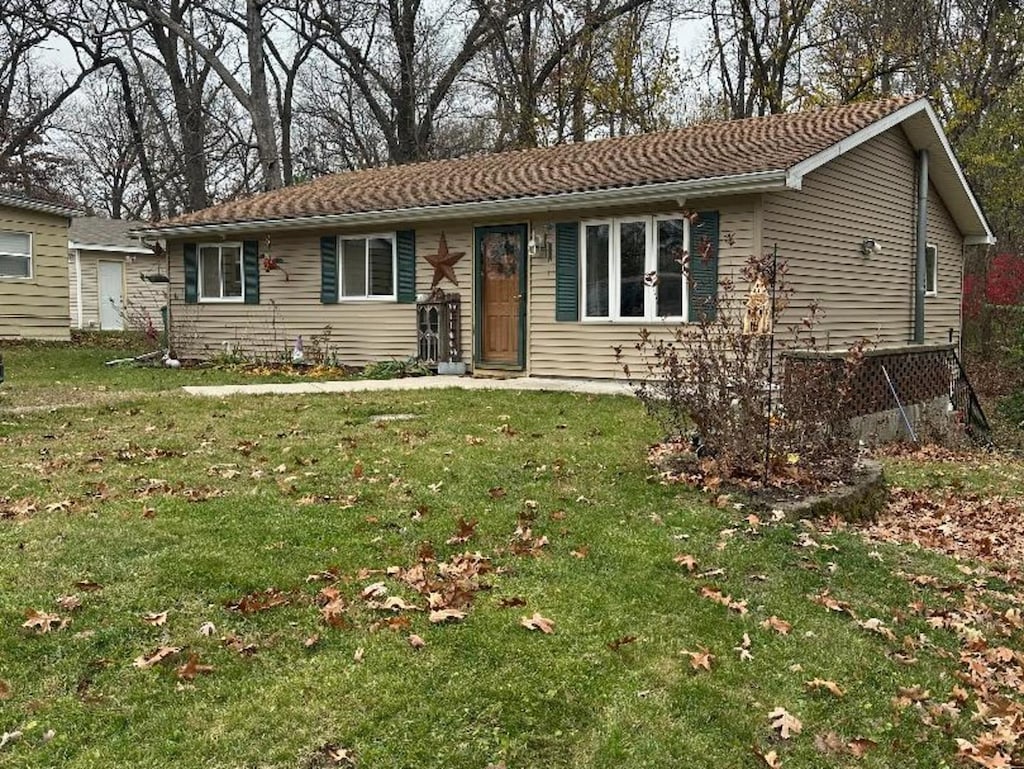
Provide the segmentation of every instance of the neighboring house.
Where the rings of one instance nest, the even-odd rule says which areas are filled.
[[[122,330],[129,326],[143,331],[150,323],[155,330],[162,330],[161,308],[166,305],[167,284],[151,282],[142,276],[166,275],[166,259],[127,233],[132,229],[145,226],[145,222],[107,219],[94,216],[83,216],[72,219],[67,247],[70,292],[71,327],[78,329]]]
[[[994,239],[927,100],[890,99],[798,113],[700,125],[658,133],[344,173],[222,204],[150,226],[142,234],[167,239],[173,323],[189,330],[178,337],[179,354],[210,355],[231,347],[252,354],[282,354],[299,335],[327,340],[343,362],[353,364],[417,354],[417,299],[423,300],[434,284],[461,297],[461,337],[454,340],[470,368],[545,376],[621,378],[612,349],[621,345],[628,356],[642,326],[664,335],[676,324],[694,321],[712,307],[720,278],[737,275],[748,257],[775,248],[788,265],[793,307],[818,299],[825,314],[819,336],[837,349],[865,335],[897,356],[959,338],[963,249]],[[919,246],[925,268],[923,300],[914,298]],[[678,258],[685,248],[694,252],[690,280],[684,279]],[[691,223],[683,212],[700,212]],[[657,272],[657,286],[644,278]]]
[[[50,340],[69,340],[69,301],[66,256],[69,221],[76,212],[66,207],[0,192],[0,339],[20,338]]]

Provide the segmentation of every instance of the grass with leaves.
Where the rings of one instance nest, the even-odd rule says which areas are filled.
[[[0,412],[0,741],[0,765],[88,767],[561,767],[954,766],[958,739],[976,738],[969,699],[954,713],[929,714],[929,704],[956,701],[959,637],[908,607],[951,600],[936,584],[918,584],[897,573],[932,575],[940,584],[965,578],[955,561],[907,546],[866,541],[856,530],[809,528],[794,520],[748,519],[746,511],[652,479],[644,456],[657,431],[632,399],[537,393],[455,391],[198,399],[172,392],[190,372],[104,371],[85,352],[47,350],[33,361],[19,352],[16,387],[54,377],[88,395],[102,382],[118,399],[45,411]],[[935,481],[934,470],[904,460],[895,467],[902,482]],[[464,612],[462,619],[432,623],[430,606]],[[951,462],[941,482],[968,474]],[[417,581],[417,566],[433,578],[435,591]],[[381,608],[392,597],[418,610]],[[827,606],[833,598],[857,616]],[[1018,633],[1002,642],[1021,648]]]

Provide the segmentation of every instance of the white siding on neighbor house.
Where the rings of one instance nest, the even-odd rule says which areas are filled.
[[[159,332],[163,330],[160,309],[166,303],[167,285],[142,281],[141,274],[166,274],[166,260],[155,255],[133,254],[128,255],[114,251],[101,251],[81,249],[78,254],[82,272],[81,281],[82,317],[78,317],[75,249],[69,252],[68,264],[70,292],[71,328],[99,329],[99,262],[104,261],[122,262],[124,272],[125,328],[129,330],[144,330],[148,318]]]
[[[804,178],[802,190],[765,194],[763,209],[763,240],[766,250],[778,245],[780,259],[788,264],[787,284],[792,291],[789,318],[801,312],[815,299],[825,314],[818,331],[820,341],[839,349],[863,337],[884,348],[912,343],[916,218],[916,154],[898,126],[842,156]],[[945,343],[950,327],[959,337],[960,287],[963,240],[934,190],[930,190],[928,234],[939,247],[939,296],[926,298],[925,307],[925,343]],[[870,238],[882,246],[881,254],[862,255],[861,243]]]
[[[650,329],[652,340],[668,339],[679,326],[677,322],[590,321],[560,322],[555,320],[555,263],[535,259],[529,278],[528,373],[535,376],[602,378],[624,378],[623,368],[616,362],[615,347],[622,347],[623,360],[634,372],[639,370],[640,357],[634,347],[642,328]],[[694,211],[715,210],[720,214],[719,278],[737,277],[749,257],[760,250],[758,219],[760,215],[758,199],[753,197],[687,201],[686,208]],[[594,218],[604,215],[613,216],[627,212],[613,211],[604,213],[578,212],[578,218]],[[666,206],[659,209],[642,209],[646,214],[678,212],[679,206]],[[573,221],[572,217],[559,216],[558,221]],[[641,213],[636,208],[627,213]]]
[[[0,278],[0,338],[22,338],[52,340],[67,340],[69,336],[69,303],[67,266],[68,218],[14,208],[0,205],[0,230],[31,233],[32,239],[32,276],[28,278]]]

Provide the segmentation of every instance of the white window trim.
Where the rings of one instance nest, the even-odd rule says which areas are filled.
[[[34,269],[35,265],[34,252],[34,235],[31,231],[11,230],[3,230],[5,232],[17,235],[27,235],[29,240],[28,249],[28,254],[0,251],[0,256],[27,257],[29,264],[28,276],[6,275],[0,274],[0,280],[9,281],[30,281],[34,279]]]
[[[933,243],[926,243],[926,255],[929,248],[933,250],[935,255],[932,267],[932,278],[934,290],[928,291],[927,288],[927,275],[926,278],[926,286],[925,297],[938,297],[938,275],[939,253],[937,246]],[[925,261],[927,268],[927,258]]]
[[[337,297],[338,303],[397,302],[398,277],[397,272],[397,232],[384,232],[383,233],[355,234],[345,235],[337,237],[336,251]],[[371,239],[387,239],[391,241],[392,249],[392,293],[388,295],[368,295],[369,285],[371,279],[368,246]],[[342,267],[343,243],[347,240],[366,240],[365,263],[365,283],[363,296],[345,296],[343,292],[343,272]]]
[[[621,285],[621,241],[619,234],[623,223],[644,222],[646,226],[646,248],[644,276],[653,272],[657,274],[658,263],[657,240],[657,225],[659,221],[681,220],[683,224],[683,252],[689,255],[691,231],[689,219],[681,214],[643,215],[581,220],[579,232],[581,272],[580,305],[580,318],[582,323],[613,324],[679,323],[688,321],[689,291],[689,275],[680,267],[683,274],[682,308],[683,314],[678,316],[657,315],[657,286],[644,283],[645,312],[643,316],[620,317]],[[609,228],[609,271],[608,286],[609,296],[607,316],[587,316],[587,272],[586,227],[606,224]]]
[[[227,241],[229,242],[206,243],[196,243],[197,275],[197,294],[199,302],[212,304],[221,303],[231,304],[238,303],[244,303],[245,297],[245,273],[243,244],[239,241]],[[223,297],[224,287],[222,260],[222,248],[238,247],[239,253],[239,267],[241,283],[241,295],[237,297]],[[218,269],[220,276],[220,296],[208,297],[204,295],[203,266],[202,252],[203,248],[218,248]]]

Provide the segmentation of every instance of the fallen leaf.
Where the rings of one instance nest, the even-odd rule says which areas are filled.
[[[363,660],[365,655],[365,651],[363,647],[358,647],[355,651],[353,655],[353,660],[357,663],[361,663]]]
[[[364,588],[360,594],[362,599],[366,600],[381,597],[387,594],[387,587],[384,582],[376,582]]]
[[[216,634],[216,629],[215,625],[211,622],[207,621],[200,626],[198,631],[200,635],[207,637],[211,637]]]
[[[688,572],[692,572],[696,569],[698,562],[691,554],[678,554],[672,560],[677,564],[685,567]]]
[[[760,623],[761,627],[765,629],[770,629],[781,635],[788,635],[792,629],[792,625],[776,616],[772,615],[767,619]]]
[[[167,660],[177,654],[181,651],[181,647],[165,646],[161,646],[148,655],[142,655],[136,658],[133,662],[133,666],[140,669],[147,669]]]
[[[814,742],[815,748],[821,753],[839,753],[843,748],[843,742],[839,735],[834,731],[829,731],[822,734],[815,735]]]
[[[5,700],[10,698],[12,690],[10,685],[7,681],[0,679],[0,700]]]
[[[585,546],[574,550],[570,551],[570,555],[578,559],[585,559],[589,553],[589,546]]]
[[[315,634],[308,637],[303,640],[303,644],[304,648],[309,649],[313,648],[319,644],[320,638],[319,634]]]
[[[199,674],[208,674],[214,671],[214,667],[210,665],[199,664],[199,654],[192,652],[186,663],[176,668],[176,672],[179,679],[191,681]]]
[[[65,619],[56,614],[52,614],[32,609],[25,612],[26,620],[22,623],[22,627],[33,630],[40,634],[44,634],[52,631],[58,631],[63,629],[70,623],[70,619]]]
[[[633,643],[637,641],[637,637],[632,635],[626,635],[607,644],[608,648],[613,651],[617,651],[625,645]]]
[[[707,671],[711,671],[711,664],[715,656],[711,654],[705,647],[699,651],[693,651],[683,650],[681,653],[689,656],[691,667],[696,670],[703,669]]]
[[[523,598],[518,596],[512,596],[514,597],[503,598],[499,600],[499,608],[509,608],[526,606],[527,601]]]
[[[775,750],[771,750],[766,753],[763,753],[755,747],[754,752],[763,761],[765,765],[771,769],[779,769],[782,765],[781,760]]]
[[[75,588],[85,591],[97,591],[103,588],[101,584],[90,580],[80,580],[73,583]]]
[[[789,739],[791,735],[800,733],[802,728],[802,723],[795,717],[782,707],[777,707],[768,714],[772,728],[778,731],[781,739]]]
[[[504,488],[499,486],[500,487],[493,487],[488,490],[488,493],[491,499],[499,499],[505,497],[507,493]]]
[[[436,624],[452,621],[460,621],[465,618],[466,612],[455,609],[438,609],[430,612],[428,618],[431,623]]]
[[[455,535],[446,540],[446,544],[459,544],[467,542],[475,534],[475,529],[478,523],[477,519],[466,520],[465,518],[460,516],[457,522],[457,529]]]
[[[333,765],[355,766],[355,758],[351,750],[337,745],[330,744],[326,744],[320,749],[320,753]],[[320,765],[321,761],[315,761],[316,765]]]
[[[407,639],[411,647],[417,650],[424,648],[426,644],[425,640],[420,636],[416,634],[410,634]]]
[[[554,621],[544,617],[540,613],[535,612],[532,617],[521,616],[520,625],[530,630],[539,630],[545,634],[552,634],[554,631]]]
[[[845,692],[840,686],[833,681],[815,678],[804,683],[805,687],[812,690],[826,689],[838,698],[844,696]]]
[[[847,745],[851,753],[857,758],[861,758],[868,750],[876,748],[878,743],[872,740],[865,738],[859,737],[850,741]]]
[[[162,612],[153,612],[143,615],[142,620],[146,623],[155,626],[164,626],[168,618],[168,614],[167,610]]]
[[[4,748],[7,744],[15,742],[23,736],[23,732],[20,730],[16,730],[11,732],[4,732],[0,737],[0,749]]]
[[[55,602],[63,611],[73,611],[81,606],[81,599],[76,595],[66,595],[57,598]]]

